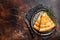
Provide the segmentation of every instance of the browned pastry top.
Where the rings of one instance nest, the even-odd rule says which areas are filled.
[[[40,14],[36,21],[34,25],[34,29],[35,29],[41,32],[44,32],[52,30],[55,26],[55,24],[47,14],[48,13],[41,11],[43,12],[39,12]]]

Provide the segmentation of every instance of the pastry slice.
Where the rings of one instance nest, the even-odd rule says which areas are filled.
[[[52,30],[55,26],[54,22],[53,22],[49,16],[48,16],[46,12],[44,12],[41,19],[40,30],[38,31],[43,32],[44,32]]]

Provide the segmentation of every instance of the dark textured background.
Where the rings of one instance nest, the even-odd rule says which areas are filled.
[[[40,3],[46,6],[53,8],[52,11],[53,9],[55,13],[58,21],[58,24],[56,30],[57,28],[57,32],[55,34],[54,33],[50,39],[51,40],[60,40],[60,23],[59,25],[60,21],[60,15],[59,17],[60,13],[60,0],[0,0],[0,40],[41,40],[41,37],[35,34],[34,33],[35,37],[33,39],[30,34],[26,24],[24,18],[29,9],[30,9],[38,4],[40,4]]]

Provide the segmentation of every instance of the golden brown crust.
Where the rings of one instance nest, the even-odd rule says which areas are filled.
[[[39,26],[38,28],[35,24],[34,26],[34,29],[39,30]]]
[[[40,12],[40,14],[34,25],[34,29],[35,29],[41,32],[44,32],[52,30],[55,26],[54,22],[53,22],[47,14],[45,11],[43,14],[43,16]],[[42,17],[40,16],[42,15]],[[41,21],[41,22],[40,23],[40,21]]]

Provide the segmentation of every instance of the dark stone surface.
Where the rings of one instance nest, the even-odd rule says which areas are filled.
[[[60,23],[59,19],[60,19],[59,15],[60,13],[60,7],[59,9],[60,3],[59,4],[60,1],[58,0],[45,0],[47,1],[41,0],[43,1],[39,0],[0,0],[0,40],[41,40],[41,37],[36,34],[37,33],[34,34],[35,36],[36,37],[32,38],[26,24],[24,18],[29,9],[37,5],[38,4],[42,3],[47,6],[49,7],[53,7],[53,9],[56,15],[57,15],[58,21],[59,22],[57,27],[56,30],[57,28],[57,32],[52,35],[49,39],[50,40],[60,40],[60,24],[59,23]],[[16,13],[14,13],[15,10]],[[12,13],[13,13],[13,14],[12,15]]]

